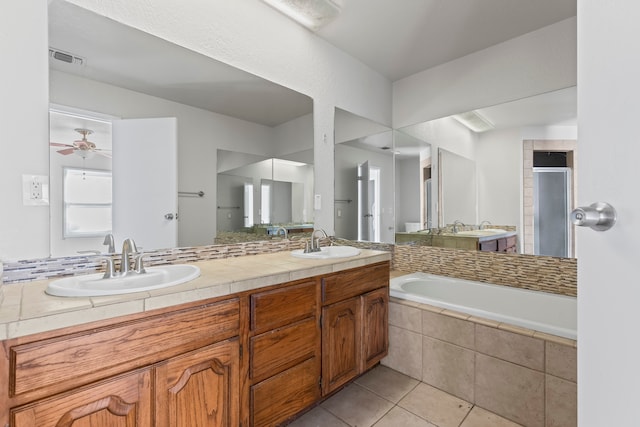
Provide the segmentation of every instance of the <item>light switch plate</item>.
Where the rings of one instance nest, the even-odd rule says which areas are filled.
[[[321,195],[319,194],[315,194],[314,197],[314,209],[317,210],[321,210]]]

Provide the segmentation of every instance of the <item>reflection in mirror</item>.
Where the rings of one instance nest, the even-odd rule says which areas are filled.
[[[336,141],[335,150],[335,236],[353,240],[394,243],[394,212],[393,141],[392,132],[387,127],[336,108],[335,123]]]
[[[474,161],[439,147],[438,153],[439,187],[438,191],[439,205],[438,215],[440,224],[452,224],[458,221],[470,225],[480,223],[477,219],[477,201],[476,166]]]
[[[285,228],[288,233],[305,232],[311,231],[313,224],[311,216],[313,191],[313,149],[284,156],[288,158],[271,158],[224,150],[218,150],[218,168],[217,193],[218,207],[217,242],[227,242],[262,239],[269,235],[275,235],[279,228]]]
[[[441,172],[438,167],[442,162],[434,159],[432,163],[431,186],[442,190],[442,197],[432,197],[432,212],[444,212],[444,217],[431,227],[450,227],[453,221],[460,220],[470,228],[476,228],[483,224],[485,228],[514,229],[517,236],[516,252],[531,254],[545,254],[537,251],[534,237],[538,215],[534,207],[534,153],[558,153],[566,157],[570,183],[566,194],[571,210],[575,204],[577,177],[577,167],[575,153],[577,149],[577,134],[576,87],[571,87],[491,107],[477,109],[472,112],[425,122],[403,128],[399,132],[430,144],[434,153],[445,152],[444,164],[448,163],[452,153],[475,163],[476,194],[475,209],[465,208],[477,212],[474,216],[463,211],[449,211],[451,195],[444,184],[439,183],[442,174],[460,177],[465,171],[459,168],[449,171],[446,165]],[[567,251],[557,256],[572,257],[577,255],[577,246],[572,231],[573,225],[568,225],[560,238],[568,238]],[[484,121],[485,129],[481,131],[471,123],[461,124],[470,116],[477,124]],[[463,220],[463,216],[474,222],[470,225]],[[399,182],[398,187],[407,185]]]
[[[431,145],[424,141],[399,131],[394,131],[394,144],[396,177],[395,181],[396,241],[403,241],[405,233],[417,232],[437,226],[437,219],[434,214],[432,174],[435,169],[433,164]]]
[[[234,68],[205,56],[114,21],[62,0],[52,0],[47,3],[49,8],[50,76],[50,102],[66,109],[86,111],[110,121],[117,119],[172,117],[177,119],[177,180],[182,197],[177,198],[179,217],[177,238],[179,247],[213,244],[217,228],[216,171],[211,165],[216,163],[217,149],[236,150],[257,155],[295,152],[313,147],[312,101],[309,97]],[[51,254],[55,256],[76,254],[80,251],[103,251],[102,240],[95,238],[62,238],[61,197],[56,205],[50,204],[52,223],[50,228]],[[51,149],[51,192],[60,192],[62,176],[61,158],[73,159],[79,168],[83,160],[77,156],[61,156]],[[51,141],[72,142],[79,139],[73,128],[88,128],[94,131],[88,139],[101,146],[101,136],[97,124],[67,124],[66,129],[71,135],[57,136],[52,133]],[[134,170],[141,174],[155,155],[152,149]],[[108,170],[110,166],[92,164],[96,159],[86,158],[85,167]],[[83,61],[64,62],[70,55]],[[204,196],[186,196],[202,192]]]

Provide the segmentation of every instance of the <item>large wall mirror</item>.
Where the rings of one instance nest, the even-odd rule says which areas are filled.
[[[105,251],[100,234],[71,237],[63,232],[64,217],[63,170],[68,167],[90,170],[113,171],[114,191],[113,195],[114,229],[127,229],[126,218],[132,218],[154,199],[166,198],[171,205],[151,214],[162,230],[168,229],[174,246],[194,246],[214,243],[217,229],[228,215],[217,207],[228,205],[226,200],[218,201],[218,150],[262,158],[297,161],[296,156],[302,156],[306,175],[312,162],[313,134],[312,101],[309,97],[130,27],[61,0],[51,0],[49,4],[51,134],[50,163],[51,202],[50,247],[52,256],[73,255],[87,251]],[[275,188],[274,196],[290,191],[291,205],[302,206],[300,216],[295,216],[292,208],[290,221],[312,221],[307,192],[312,184],[304,177],[304,191],[300,189],[302,177],[291,178],[291,165],[272,161],[271,172],[264,182]],[[143,206],[127,211],[130,204],[121,201],[122,191],[116,191],[120,182],[128,190],[127,198],[142,201]],[[165,245],[141,239],[139,244],[147,251]],[[89,202],[108,206],[108,197]],[[129,123],[129,119],[142,119],[140,125]],[[84,212],[96,211],[106,211],[90,206]],[[275,210],[283,200],[270,202]],[[274,218],[280,214],[274,210],[270,216]],[[173,229],[166,225],[173,220]],[[129,234],[138,232],[136,227]]]
[[[266,235],[277,235],[282,227],[289,233],[308,232],[313,229],[313,149],[274,158],[270,158],[232,151],[218,150],[218,161],[217,165],[218,211],[217,221],[218,241],[229,242],[252,239],[257,240]]]
[[[425,229],[444,228],[458,222],[469,228],[505,226],[514,228],[518,241],[516,253],[565,257],[577,257],[578,248],[568,214],[575,204],[575,196],[578,183],[576,162],[577,136],[576,87],[569,88],[410,126],[397,131],[402,137],[397,139],[429,147],[430,159],[427,155],[397,156],[396,165],[398,180],[396,189],[403,189],[402,200],[409,198],[406,194],[408,188],[421,203],[411,211],[413,215],[398,222],[398,232],[413,234],[402,241],[419,242]],[[410,165],[411,172],[399,173]],[[409,182],[404,175],[413,176]]]
[[[394,243],[394,174],[393,133],[388,127],[337,108],[335,114],[335,163],[334,180],[335,196],[334,215],[335,233],[337,237],[353,240]]]

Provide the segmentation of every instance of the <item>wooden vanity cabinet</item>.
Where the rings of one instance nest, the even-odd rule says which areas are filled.
[[[319,309],[319,287],[317,278],[313,278],[289,284],[270,290],[250,295],[250,372],[251,386],[250,390],[251,422],[253,426],[277,426],[320,399],[320,371],[321,367]]]
[[[216,426],[238,426],[240,395],[239,323],[240,319],[239,298],[193,306],[146,317],[138,315],[121,318],[115,323],[104,322],[93,328],[73,327],[56,336],[55,332],[4,341],[7,357],[0,362],[0,366],[9,376],[0,396],[0,404],[8,403],[8,415],[0,411],[0,422],[11,427],[106,427],[203,425]]]
[[[211,426],[220,427],[277,426],[283,424],[372,366],[386,355],[388,347],[388,301],[389,261],[228,296],[224,299],[190,303],[149,313],[143,313],[2,341],[0,348],[0,427],[136,427]]]
[[[323,298],[322,321],[322,395],[327,395],[376,364],[388,353],[388,343],[389,263],[381,263],[366,268],[339,273],[323,278],[322,283]]]

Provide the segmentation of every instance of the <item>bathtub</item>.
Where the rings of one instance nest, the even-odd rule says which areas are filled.
[[[441,276],[420,272],[393,278],[390,282],[390,296],[435,306],[530,329],[575,340],[577,336],[577,311],[576,298],[537,291],[533,291]]]

